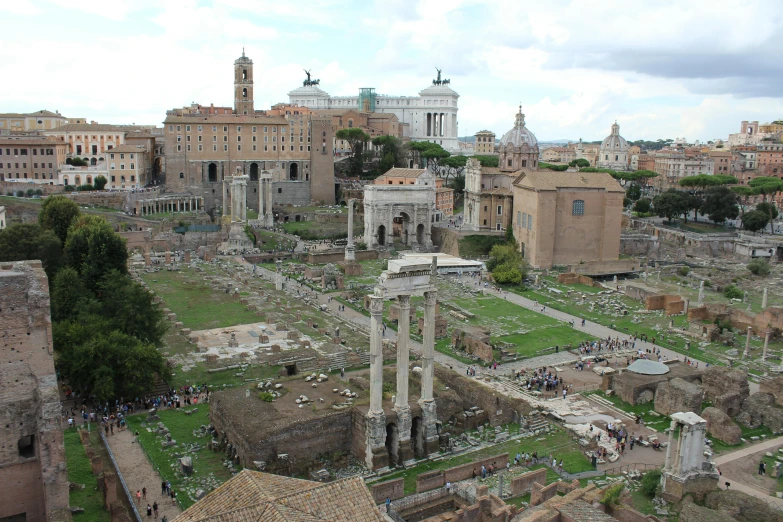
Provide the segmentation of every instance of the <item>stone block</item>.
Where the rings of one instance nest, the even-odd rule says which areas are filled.
[[[660,383],[655,391],[654,410],[659,413],[666,415],[678,412],[693,412],[700,411],[703,398],[703,391],[701,386],[684,380],[680,378],[675,378],[666,382]]]
[[[740,427],[735,423],[731,419],[726,413],[715,407],[708,407],[703,410],[700,416],[707,421],[707,431],[709,435],[727,444],[734,445],[740,443],[742,433]]]
[[[729,393],[734,392],[738,393],[743,401],[747,398],[750,394],[747,372],[741,369],[734,369],[715,365],[706,368],[702,376],[702,386],[707,400],[712,400],[716,397]]]

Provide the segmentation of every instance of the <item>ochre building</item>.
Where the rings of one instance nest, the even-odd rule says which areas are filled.
[[[543,172],[525,170],[513,183],[513,232],[525,259],[535,268],[549,268],[555,265],[571,265],[590,261],[615,260],[619,259],[620,236],[624,191],[617,181],[606,173],[555,172],[551,171]]]

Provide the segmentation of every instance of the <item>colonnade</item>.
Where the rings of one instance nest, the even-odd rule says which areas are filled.
[[[203,211],[203,197],[199,196],[184,196],[182,197],[171,197],[148,200],[139,200],[137,204],[139,211],[139,215],[145,216],[158,213],[193,212]]]
[[[449,132],[447,131],[449,114],[428,112],[426,115],[426,135],[428,136],[440,137],[449,136]]]

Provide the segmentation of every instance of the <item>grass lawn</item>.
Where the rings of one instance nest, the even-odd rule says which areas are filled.
[[[255,312],[247,310],[238,300],[233,300],[227,293],[213,290],[199,275],[188,272],[181,272],[162,270],[154,273],[142,273],[141,275],[147,283],[164,301],[166,306],[177,314],[178,321],[183,322],[184,327],[199,330],[216,328],[256,322],[258,319]],[[185,281],[196,281],[195,285],[186,285]]]
[[[184,510],[194,503],[187,489],[195,490],[203,486],[197,486],[199,480],[212,475],[220,484],[230,478],[231,474],[223,465],[225,454],[212,452],[207,447],[211,440],[211,436],[197,437],[192,433],[202,425],[209,425],[209,403],[198,404],[198,412],[188,416],[181,410],[163,410],[158,412],[162,422],[169,429],[173,440],[177,440],[177,446],[170,448],[162,448],[163,437],[140,425],[145,419],[145,415],[134,415],[127,418],[128,425],[133,430],[139,432],[139,441],[153,464],[164,479],[170,481]],[[201,448],[194,452],[186,453],[193,458],[194,475],[188,479],[181,473],[178,455],[183,455],[185,448],[190,448],[194,444],[198,444]]]
[[[203,362],[195,364],[189,371],[185,372],[181,371],[181,367],[176,368],[173,372],[174,374],[169,384],[172,387],[178,388],[183,385],[192,385],[205,383],[212,388],[225,386],[238,386],[246,383],[246,379],[259,379],[272,378],[277,376],[281,366],[267,366],[251,365],[244,372],[244,376],[240,377],[235,375],[241,370],[228,370],[209,374],[208,369],[217,367],[221,367],[231,364],[236,364],[236,361],[223,360],[216,363],[209,363]]]
[[[636,510],[646,515],[655,515],[655,507],[652,501],[652,499],[645,494],[641,488],[634,491],[630,491],[633,507]]]
[[[597,395],[610,402],[617,408],[633,416],[640,415],[644,421],[645,425],[661,432],[670,425],[671,422],[667,416],[656,416],[649,414],[653,409],[651,404],[647,404],[631,405],[615,395],[605,395],[603,391],[599,390],[583,392],[582,396]]]
[[[405,470],[396,471],[380,479],[384,481],[404,477],[404,491],[406,495],[415,493],[417,475],[434,470],[444,470],[452,467],[497,455],[509,453],[511,461],[516,453],[537,452],[542,456],[555,455],[558,460],[564,459],[564,468],[570,472],[584,471],[592,468],[578,447],[565,432],[555,432],[545,436],[545,440],[537,441],[532,438],[510,441],[476,451],[437,461],[426,461]],[[551,473],[547,473],[548,478]]]
[[[69,502],[71,506],[77,506],[84,509],[84,513],[72,515],[74,522],[109,522],[110,514],[103,509],[103,495],[97,488],[97,481],[92,472],[91,465],[81,441],[78,430],[73,429],[65,430],[64,437],[68,482],[86,485],[84,489],[71,490],[69,496]],[[98,444],[96,435],[94,443]]]

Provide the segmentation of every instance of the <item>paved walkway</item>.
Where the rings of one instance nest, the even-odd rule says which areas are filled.
[[[758,453],[764,451],[783,445],[783,437],[777,437],[731,452],[716,457],[714,461],[718,466],[739,459],[745,458]],[[722,474],[718,487],[724,487],[724,483],[729,481],[731,489],[739,490],[747,494],[763,500],[775,506],[779,509],[783,509],[783,499],[772,496],[751,486],[739,482],[724,474]]]
[[[131,494],[135,496],[135,492],[145,487],[147,488],[147,500],[137,504],[137,508],[142,517],[146,518],[146,509],[147,503],[152,505],[156,500],[159,506],[159,519],[165,515],[170,522],[183,511],[176,505],[172,505],[170,497],[161,495],[161,477],[154,469],[146,454],[137,441],[131,430],[119,432],[115,430],[114,435],[107,437],[109,444]],[[185,494],[181,492],[177,492],[178,495]]]

